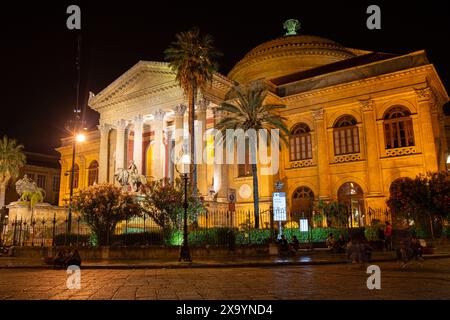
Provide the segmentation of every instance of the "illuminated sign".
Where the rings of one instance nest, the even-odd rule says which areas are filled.
[[[274,192],[273,195],[273,203],[274,221],[285,221],[287,220],[286,211],[286,193],[284,192]]]

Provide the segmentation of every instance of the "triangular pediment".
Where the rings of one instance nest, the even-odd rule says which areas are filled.
[[[90,97],[89,102],[90,107],[95,110],[100,106],[106,103],[145,91],[155,88],[173,85],[175,80],[175,73],[170,68],[167,63],[162,62],[140,61],[99,93]]]

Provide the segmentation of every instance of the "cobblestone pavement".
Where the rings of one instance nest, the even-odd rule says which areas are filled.
[[[239,299],[409,299],[450,299],[450,259],[427,260],[424,265],[412,264],[405,270],[400,270],[399,265],[393,262],[380,263],[381,273],[381,290],[368,290],[366,285],[367,275],[365,269],[354,265],[297,266],[289,267],[253,268],[178,269],[81,270],[81,290],[69,290],[66,286],[67,275],[65,270],[0,269],[0,299],[113,299],[183,299],[212,299],[216,300]]]

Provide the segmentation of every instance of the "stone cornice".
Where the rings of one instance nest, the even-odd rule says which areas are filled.
[[[282,97],[282,101],[290,102],[294,101],[308,98],[312,98],[326,94],[330,94],[341,91],[363,86],[364,85],[369,85],[388,80],[392,80],[406,76],[426,72],[434,69],[431,65],[427,65],[423,66],[400,71],[384,75],[353,81],[348,83],[340,84],[329,87],[298,93],[290,96]]]

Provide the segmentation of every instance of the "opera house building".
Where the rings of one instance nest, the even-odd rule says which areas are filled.
[[[215,110],[226,98],[233,85],[245,85],[256,82],[262,83],[270,90],[267,99],[286,106],[282,113],[291,132],[288,145],[282,145],[279,169],[274,175],[259,175],[259,199],[262,210],[271,206],[276,181],[281,181],[287,196],[288,215],[293,221],[306,212],[311,212],[319,200],[337,200],[350,208],[356,225],[364,225],[369,210],[385,210],[392,183],[398,179],[432,171],[445,170],[448,153],[448,145],[445,135],[445,122],[449,123],[443,112],[443,106],[450,99],[433,64],[428,60],[424,50],[400,55],[348,48],[330,39],[294,33],[261,44],[244,55],[227,75],[215,73],[211,85],[197,98],[195,122],[207,137],[196,142],[208,150],[208,156],[214,157],[214,140],[207,135],[223,115]],[[89,132],[86,142],[77,146],[74,183],[75,191],[96,183],[113,182],[116,169],[127,167],[133,159],[139,172],[151,179],[175,178],[178,174],[171,159],[174,142],[173,132],[188,126],[187,99],[175,79],[175,74],[164,61],[140,61],[101,91],[90,96],[88,106],[100,114],[98,130]],[[198,165],[198,188],[203,198],[212,206],[227,207],[230,190],[236,193],[236,210],[252,207],[253,200],[251,168],[249,164],[219,164],[206,162]],[[57,150],[61,155],[61,167],[60,206],[68,198],[72,157],[72,146],[70,138],[65,138]]]

